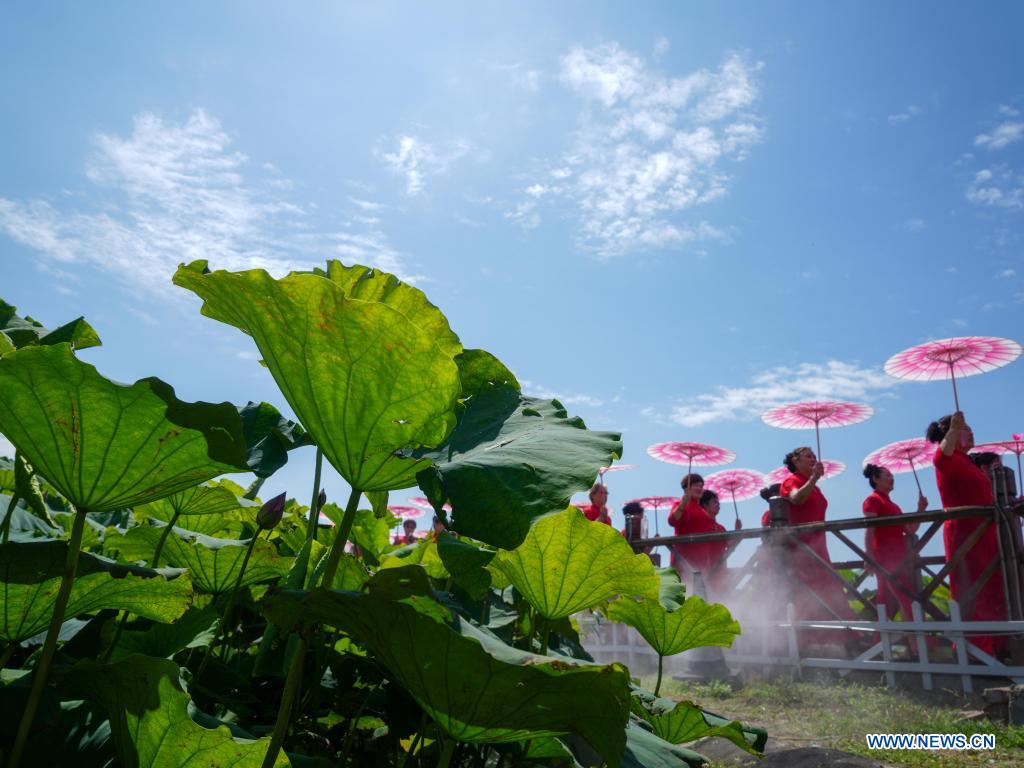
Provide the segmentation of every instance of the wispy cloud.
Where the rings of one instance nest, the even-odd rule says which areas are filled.
[[[85,172],[91,187],[87,199],[73,197],[56,204],[38,199],[23,201],[0,198],[0,231],[58,263],[91,265],[112,272],[122,281],[163,294],[178,263],[202,258],[218,269],[264,268],[278,275],[297,268],[307,268],[324,257],[345,257],[347,239],[364,237],[360,254],[365,263],[405,274],[404,264],[379,230],[363,234],[317,228],[314,206],[304,207],[282,196],[282,180],[272,168],[270,172],[232,147],[232,138],[212,115],[197,109],[182,123],[168,122],[151,113],[136,115],[131,135],[99,134]]]
[[[398,136],[393,139],[394,150],[379,152],[380,158],[392,172],[404,178],[406,193],[410,196],[416,196],[423,192],[428,178],[446,173],[452,164],[467,154],[471,146],[463,140],[456,140],[441,146],[426,141],[419,137],[407,134]]]
[[[742,160],[753,146],[761,141],[763,131],[759,117],[750,111],[758,96],[757,73],[762,66],[731,54],[716,70],[702,69],[678,78],[651,70],[646,62],[615,44],[573,48],[562,60],[560,82],[582,99],[581,123],[569,150],[523,188],[530,216],[520,210],[509,217],[536,227],[541,204],[571,203],[577,213],[580,244],[606,258],[631,251],[681,246],[697,240],[725,238],[720,229],[705,221],[681,221],[678,215],[726,195],[731,178],[726,162]]]
[[[926,225],[923,219],[916,217],[912,217],[905,220],[903,226],[908,231],[914,233],[919,233],[925,229]]]
[[[990,132],[980,134],[974,138],[974,145],[991,151],[999,150],[1024,139],[1024,122],[1007,121],[998,125]]]
[[[756,419],[767,409],[789,402],[818,399],[869,400],[897,385],[897,380],[887,376],[880,369],[864,368],[854,363],[833,360],[825,363],[805,363],[790,367],[778,367],[754,377],[749,385],[740,387],[720,386],[710,393],[702,394],[673,405],[667,414],[661,414],[653,408],[645,409],[644,415],[656,420],[665,421],[692,428],[723,421],[743,421]]]
[[[889,114],[887,118],[889,124],[895,127],[903,125],[909,122],[913,119],[919,116],[922,112],[922,108],[916,105],[909,105],[904,111],[893,114]]]
[[[528,380],[519,380],[524,393],[530,396],[545,399],[557,399],[564,405],[570,406],[579,405],[590,407],[600,407],[609,401],[589,394],[566,391],[559,392]],[[614,398],[611,402],[615,402],[618,398]]]
[[[977,205],[1016,210],[1024,209],[1024,176],[1003,165],[996,165],[977,171],[968,184],[965,195],[968,201]]]

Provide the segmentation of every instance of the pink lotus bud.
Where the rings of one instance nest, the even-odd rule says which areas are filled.
[[[256,518],[256,522],[260,529],[267,530],[276,527],[282,518],[286,500],[286,493],[283,492],[264,503],[258,512]]]
[[[327,497],[326,490],[323,488],[321,488],[318,497],[317,508],[321,510],[326,503]]]

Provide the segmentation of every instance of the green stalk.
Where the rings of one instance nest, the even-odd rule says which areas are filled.
[[[320,586],[330,588],[334,581],[344,549],[352,528],[361,493],[358,489],[352,487],[341,524],[338,528],[335,539],[332,545],[327,566]]]
[[[307,522],[307,533],[306,540],[310,543],[315,540],[315,534],[319,518],[319,498],[322,466],[323,454],[318,445],[316,455],[315,464],[314,481],[310,509],[309,518]]]
[[[34,671],[34,679],[7,766],[7,768],[18,768],[43,691],[47,681],[50,666],[56,649],[59,633],[70,597],[78,562],[86,516],[86,509],[77,509],[72,528],[63,575],[56,599],[53,612],[39,661]]]
[[[208,662],[213,647],[220,638],[222,633],[226,630],[238,592],[239,592],[246,568],[259,536],[262,531],[258,528],[248,546],[237,577],[222,613],[215,636],[211,642],[206,648],[199,668],[196,674],[196,679],[200,678]]]
[[[660,686],[662,681],[663,671],[663,662],[664,656],[661,654],[659,654],[658,659],[658,672],[657,676],[656,685],[654,691],[655,696],[658,696],[660,691]]]
[[[260,490],[267,478],[263,477],[257,476],[247,489],[243,495],[243,498],[251,501],[256,499]]]
[[[0,533],[0,543],[7,543],[9,536],[9,530],[14,511],[19,500],[19,494],[14,491],[9,503],[2,525],[2,533]]]
[[[458,743],[453,739],[445,739],[443,748],[437,764],[437,768],[448,768],[455,748]]]
[[[176,509],[171,519],[164,528],[159,539],[155,549],[151,565],[154,570],[158,568],[161,555],[166,541],[176,522],[180,515],[180,510]],[[122,610],[116,627],[115,634],[103,657],[102,662],[104,664],[108,663],[119,642],[127,622],[129,614],[129,610]]]
[[[268,749],[261,768],[273,768],[280,752],[291,720],[291,716],[302,675],[303,665],[307,647],[307,641],[305,637],[300,637],[300,644],[289,668],[275,726]]]

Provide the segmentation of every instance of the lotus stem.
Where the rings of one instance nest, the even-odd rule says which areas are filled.
[[[257,476],[247,489],[242,497],[248,500],[255,500],[260,490],[267,478],[261,476]]]
[[[35,668],[33,683],[6,768],[18,768],[48,676],[49,670],[56,648],[59,634],[70,597],[78,562],[86,516],[86,510],[82,508],[76,510],[67,552],[65,565],[53,612],[39,660]]]
[[[437,768],[448,768],[457,743],[454,739],[445,739],[443,742],[444,745],[437,763]]]
[[[180,515],[180,509],[176,508],[174,513],[162,532],[155,549],[151,564],[151,568],[155,569],[158,568],[160,560],[165,543]]]
[[[276,762],[286,736],[299,687],[302,677],[303,665],[308,643],[304,636],[300,636],[300,643],[290,664],[273,734],[262,764],[262,768],[273,768]]]
[[[361,493],[358,489],[352,487],[341,524],[338,528],[329,556],[328,563],[320,587],[332,588],[344,549],[352,528]]]
[[[655,696],[658,696],[660,692],[660,686],[662,681],[663,673],[663,661],[664,657],[661,653],[658,656],[658,670],[656,683],[654,691]]]
[[[206,648],[199,668],[196,674],[196,679],[200,678],[208,662],[213,647],[227,628],[234,604],[242,582],[246,568],[259,536],[262,531],[257,529],[248,546],[237,577],[223,610],[214,638]],[[225,636],[225,646],[229,639]],[[226,657],[225,651],[222,657]]]
[[[311,542],[315,540],[315,534],[319,519],[319,499],[323,454],[321,449],[318,445],[316,453],[313,490],[310,506],[309,518],[307,522],[307,541]]]
[[[9,530],[13,514],[20,499],[18,492],[15,490],[9,501],[8,507],[2,525],[2,533],[0,533],[0,543],[6,544],[9,538]]]

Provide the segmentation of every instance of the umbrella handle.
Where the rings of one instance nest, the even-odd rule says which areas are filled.
[[[817,451],[817,459],[820,463],[822,460],[820,444],[820,433],[819,424],[818,420],[815,420],[816,443]]]
[[[734,507],[734,511],[737,521],[739,521],[738,510],[737,503],[735,497],[735,491],[732,491],[732,499]]]
[[[955,376],[955,372],[953,362],[949,363],[955,405],[955,409],[958,413],[961,410],[959,404],[957,386]]]
[[[913,461],[908,454],[908,458],[910,462],[913,475],[919,491],[919,495],[923,497],[923,491],[920,484]]]
[[[1020,496],[1024,498],[1024,478],[1021,473],[1021,453],[1016,453],[1018,468],[1018,479],[1020,486]]]

